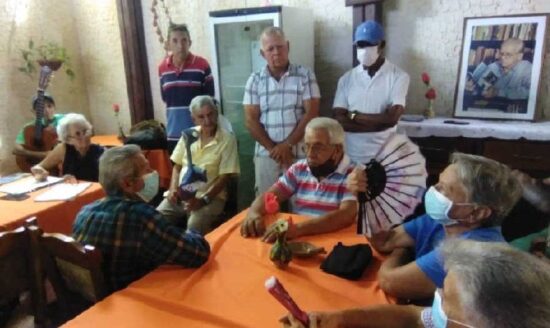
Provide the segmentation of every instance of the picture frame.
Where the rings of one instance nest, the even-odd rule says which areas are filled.
[[[464,19],[464,34],[455,95],[454,117],[466,118],[512,120],[524,120],[533,121],[535,114],[537,97],[542,65],[542,59],[548,15],[544,14],[501,16],[487,17],[468,17]]]

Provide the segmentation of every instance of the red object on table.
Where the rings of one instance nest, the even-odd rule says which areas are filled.
[[[170,185],[170,181],[172,172],[172,164],[168,153],[166,150],[158,149],[151,150],[143,150],[143,153],[149,162],[152,169],[156,170],[159,174],[160,182],[160,187],[164,189],[168,189]],[[121,146],[123,144],[116,135],[98,135],[91,138],[91,142],[97,144],[107,147]]]
[[[155,327],[160,326],[183,327],[263,327],[280,327],[278,319],[286,314],[286,310],[274,302],[273,298],[264,288],[265,279],[275,274],[288,290],[292,290],[292,296],[304,311],[334,310],[378,304],[387,304],[396,302],[380,289],[376,276],[383,257],[375,252],[373,260],[359,281],[351,281],[324,273],[319,267],[324,257],[320,256],[307,259],[297,259],[292,261],[286,270],[277,270],[269,259],[270,245],[258,239],[240,237],[240,225],[246,214],[245,210],[206,236],[212,250],[209,262],[197,269],[186,269],[176,266],[162,266],[120,291],[113,294],[67,323],[64,327]],[[339,240],[347,245],[365,242],[365,238],[355,234],[355,225],[337,232],[299,238],[330,250]],[[303,217],[292,215],[295,221],[302,221]]]

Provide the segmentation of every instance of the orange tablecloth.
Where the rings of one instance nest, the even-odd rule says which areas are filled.
[[[144,155],[148,160],[151,167],[159,173],[160,183],[160,188],[168,189],[170,185],[170,181],[172,172],[172,164],[168,152],[165,150],[157,149],[152,150],[143,150]],[[119,146],[123,143],[118,139],[116,135],[99,135],[91,137],[91,142],[97,144],[107,147]]]
[[[103,188],[97,183],[92,183],[92,185],[80,194],[73,200],[66,201],[36,202],[34,200],[36,196],[46,191],[48,188],[41,189],[30,194],[30,197],[23,201],[5,200],[0,200],[0,231],[14,229],[22,226],[29,217],[36,216],[38,221],[38,225],[46,232],[58,232],[71,235],[72,225],[77,214],[82,207],[104,196]],[[0,193],[1,197],[5,194]]]
[[[245,239],[241,237],[239,227],[245,213],[243,212],[206,236],[212,248],[211,258],[204,266],[196,270],[170,266],[162,266],[123,290],[113,294],[66,324],[66,327],[260,327],[279,327],[278,319],[287,312],[264,288],[264,281],[272,275],[277,276],[301,308],[307,311],[340,309],[367,305],[392,303],[393,299],[386,296],[377,283],[376,275],[382,259],[377,253],[360,281],[349,281],[323,272],[319,267],[323,257],[293,260],[285,271],[278,269],[270,262],[268,254],[271,246],[256,239]],[[347,245],[365,242],[365,237],[355,235],[355,226],[338,232],[301,238],[317,245],[324,246],[329,252],[339,240]],[[294,221],[302,219],[295,216]]]

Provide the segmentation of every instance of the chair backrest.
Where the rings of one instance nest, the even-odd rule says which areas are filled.
[[[39,239],[39,243],[42,254],[43,264],[60,302],[67,305],[71,302],[70,298],[71,292],[76,293],[88,301],[94,303],[102,299],[107,295],[107,291],[103,277],[102,266],[102,257],[100,251],[89,245],[83,245],[77,242],[72,237],[57,233],[43,233]]]
[[[23,292],[29,291],[31,296],[32,306],[32,312],[35,322],[39,323],[43,321],[45,317],[45,296],[42,284],[42,280],[43,274],[39,256],[35,248],[31,247],[30,231],[23,226],[15,230],[4,232],[0,232],[0,304],[4,304],[14,299],[18,299]]]

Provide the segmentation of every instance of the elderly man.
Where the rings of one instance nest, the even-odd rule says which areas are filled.
[[[163,59],[158,68],[161,90],[162,99],[166,104],[168,149],[171,154],[181,136],[182,131],[194,125],[191,116],[189,108],[190,103],[193,98],[199,95],[207,95],[214,96],[214,82],[209,63],[206,59],[190,52],[190,48],[192,43],[188,27],[184,24],[171,24],[168,29],[166,46],[170,54]]]
[[[449,166],[440,174],[438,183],[426,192],[424,202],[427,213],[388,231],[379,233],[371,238],[370,243],[379,252],[390,253],[381,266],[378,275],[381,288],[387,293],[400,298],[409,299],[420,299],[430,297],[437,288],[442,288],[445,275],[437,246],[442,240],[455,237],[483,241],[504,241],[500,227],[502,221],[520,197],[522,189],[508,167],[495,161],[479,156],[458,153],[454,153]],[[353,191],[365,191],[367,183],[364,171],[354,170],[348,180],[348,187]],[[409,248],[414,249],[415,260],[411,262]]]
[[[188,228],[196,229],[203,235],[211,231],[223,210],[227,196],[225,189],[230,177],[240,173],[236,140],[234,136],[218,124],[218,110],[212,98],[208,96],[197,96],[191,101],[190,105],[193,121],[197,126],[193,128],[198,134],[198,140],[190,145],[192,163],[196,166],[206,170],[207,178],[206,184],[198,190],[195,196],[184,201],[179,200],[178,189],[185,174],[189,168],[187,160],[187,152],[184,138],[182,137],[173,152],[171,159],[174,163],[171,184],[166,198],[157,208],[167,219],[171,220],[177,224],[186,222]]]
[[[524,42],[517,38],[510,38],[501,43],[500,54],[500,60],[489,65],[482,78],[486,80],[491,81],[496,78],[492,85],[486,88],[482,94],[484,97],[491,98],[496,96],[511,99],[528,99],[530,90],[532,66],[531,61],[523,60]]]
[[[353,165],[348,157],[344,153],[344,131],[337,121],[330,118],[321,117],[312,119],[306,127],[304,151],[308,160],[301,160],[291,166],[268,191],[275,194],[281,203],[295,195],[294,213],[311,217],[311,219],[299,223],[291,227],[287,235],[288,238],[295,238],[300,236],[324,233],[334,231],[348,226],[354,222],[357,208],[357,203],[352,193],[346,187],[346,177],[353,170]],[[245,237],[255,237],[263,235],[263,240],[269,242],[276,238],[272,226],[266,230],[262,216],[265,214],[263,195],[259,195],[251,206],[245,219],[241,226],[241,234]]]
[[[357,59],[360,64],[346,73],[339,80],[334,102],[334,116],[342,125],[346,133],[346,152],[354,162],[367,163],[374,157],[389,135],[395,132],[395,126],[403,113],[409,84],[409,75],[387,60],[382,53],[385,46],[383,27],[375,21],[366,21],[358,26],[355,31],[354,40],[357,50]]]
[[[305,157],[300,146],[303,137],[306,124],[319,113],[319,102],[320,94],[314,73],[310,69],[300,65],[289,63],[289,44],[282,30],[277,27],[267,27],[260,36],[261,48],[261,54],[267,62],[267,66],[251,75],[246,84],[244,97],[245,123],[252,136],[256,141],[254,160],[255,170],[255,184],[257,195],[265,192],[294,161]]]
[[[547,327],[550,316],[550,265],[539,261],[527,254],[520,252],[500,243],[485,243],[463,240],[446,241],[441,252],[446,259],[445,266],[448,272],[443,289],[436,291],[432,308],[423,308],[415,306],[383,305],[361,308],[309,314],[311,328],[362,327],[366,328],[431,327],[437,328],[450,327],[519,327],[542,328]],[[303,327],[295,318],[288,316],[282,320],[284,327]]]
[[[199,267],[207,261],[210,251],[209,245],[198,232],[191,230],[186,231],[169,223],[148,203],[158,192],[158,173],[152,171],[140,148],[134,144],[109,149],[100,157],[99,170],[99,181],[108,196],[82,208],[78,214],[73,227],[73,236],[77,241],[96,246],[102,252],[106,282],[112,291],[119,290],[164,263],[177,264],[186,267]]]

